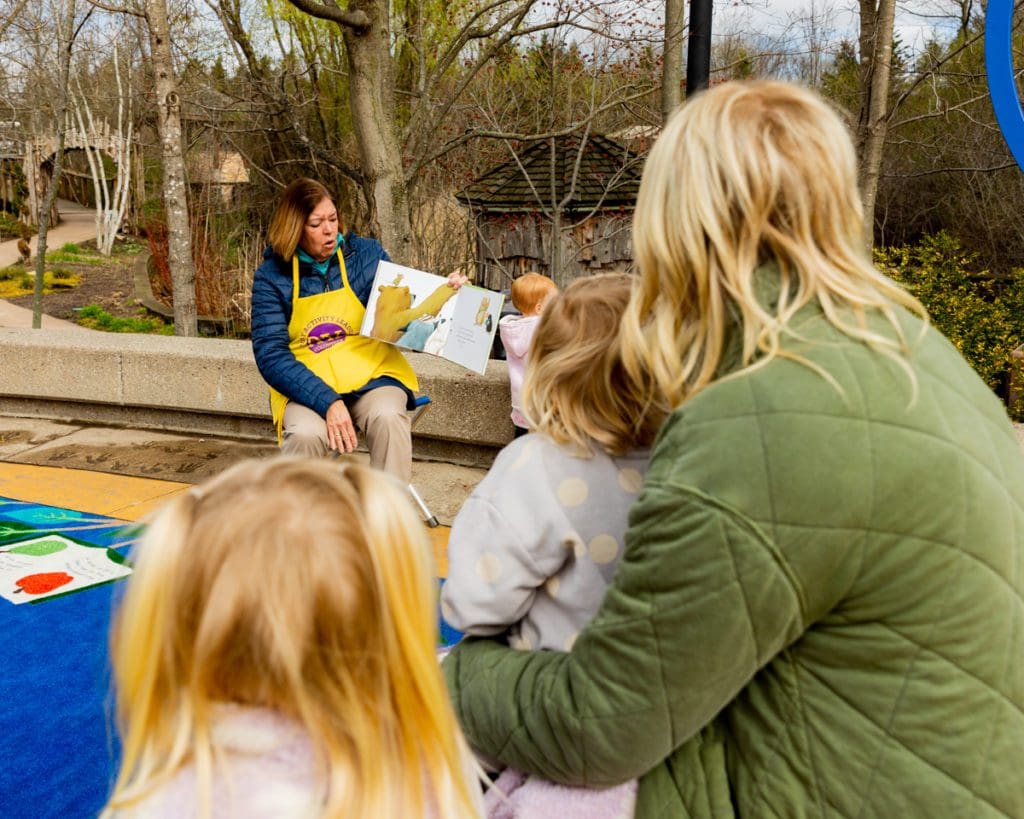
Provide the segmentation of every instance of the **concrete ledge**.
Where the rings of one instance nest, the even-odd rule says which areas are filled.
[[[0,414],[266,440],[272,438],[267,387],[256,369],[248,341],[56,330],[0,329]],[[512,439],[507,363],[492,360],[484,377],[432,356],[413,353],[407,355],[419,376],[421,390],[431,396],[434,405],[417,426],[413,443],[419,457],[487,467],[500,447]]]

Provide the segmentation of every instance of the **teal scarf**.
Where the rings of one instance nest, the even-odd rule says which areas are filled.
[[[300,247],[297,250],[297,254],[300,261],[311,266],[322,276],[326,275],[331,260],[331,256],[321,262],[314,259]]]

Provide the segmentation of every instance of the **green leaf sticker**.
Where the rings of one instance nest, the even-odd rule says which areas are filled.
[[[59,540],[51,539],[34,541],[20,545],[4,551],[16,554],[38,557],[49,555],[59,552],[67,548],[67,544]]]

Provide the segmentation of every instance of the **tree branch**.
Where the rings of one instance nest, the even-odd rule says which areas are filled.
[[[517,28],[522,21],[522,16],[502,37],[492,42],[470,69],[461,79],[457,87],[448,97],[444,105],[437,109],[431,109],[435,122],[441,122],[446,119],[451,109],[482,68],[491,60],[498,51],[504,47],[514,38],[541,31],[556,28],[563,23],[557,19],[522,29]],[[418,109],[405,128],[402,137],[403,144],[414,134],[432,134],[435,129],[420,127],[420,123],[430,106],[424,105]],[[428,84],[428,93],[432,93],[440,74],[436,71]],[[416,169],[423,167],[421,162]]]
[[[981,168],[977,167],[965,167],[943,168],[936,169],[910,174],[884,174],[884,178],[897,179],[913,179],[947,173],[959,173],[982,174],[993,173],[1003,170],[1017,167],[1016,161],[1010,161],[999,165]]]
[[[617,98],[594,109],[585,119],[562,128],[540,133],[522,133],[493,130],[469,130],[442,145],[436,152],[418,162],[410,172],[408,178],[414,177],[420,170],[436,161],[446,154],[472,140],[479,139],[494,139],[506,141],[531,142],[571,135],[583,128],[599,114],[619,105],[624,105],[633,100],[644,97],[651,93],[651,88],[646,88],[622,98]]]
[[[938,73],[939,68],[960,54],[982,37],[985,32],[979,31],[978,33],[966,40],[957,48],[945,55],[927,70],[919,74],[902,92],[893,103],[887,115],[888,122],[892,123],[895,113],[921,83]]]
[[[352,12],[340,9],[333,1],[327,4],[318,3],[311,0],[287,0],[291,5],[309,15],[317,18],[331,21],[348,28],[358,33],[365,33],[370,27],[371,21],[364,11],[358,11]]]
[[[99,0],[87,0],[88,3],[93,6],[109,12],[134,16],[139,18],[146,19],[146,12],[128,8],[125,6],[118,6],[110,5]]]

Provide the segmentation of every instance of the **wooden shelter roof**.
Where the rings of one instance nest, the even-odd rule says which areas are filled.
[[[561,202],[571,188],[573,175],[580,149],[581,137],[573,135],[555,139],[553,170],[551,140],[538,141],[527,147],[518,158],[493,169],[456,194],[458,200],[469,207],[490,212],[515,212],[532,211],[544,208],[550,208],[552,201]],[[632,209],[635,205],[643,165],[638,155],[622,145],[604,136],[593,134],[585,142],[572,198],[564,210],[579,212],[595,209]]]

